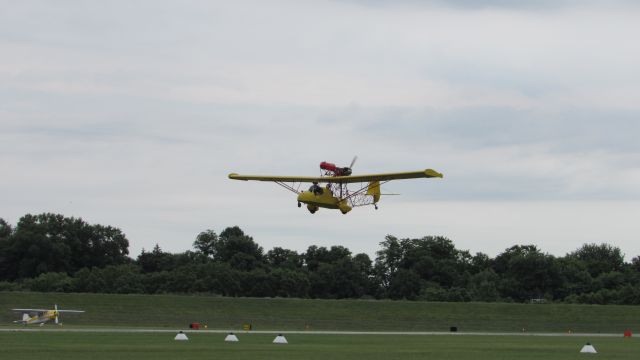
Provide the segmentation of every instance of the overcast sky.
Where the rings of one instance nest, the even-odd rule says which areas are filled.
[[[460,248],[496,255],[513,244],[534,244],[553,255],[563,255],[586,243],[606,242],[620,247],[629,259],[640,254],[640,7],[632,1],[472,1],[468,0],[400,1],[0,1],[0,216],[14,225],[24,213],[55,212],[122,229],[128,237],[132,256],[157,244],[166,251],[187,251],[200,231],[238,225],[267,250],[276,246],[302,251],[311,245],[341,245],[373,256],[387,233],[400,237],[447,236]],[[228,181],[228,172],[314,176],[322,160],[345,166],[357,154],[355,173],[406,171],[433,168],[445,175],[444,179],[411,180],[388,183],[383,190],[403,195],[383,198],[377,211],[370,207],[357,208],[347,215],[324,209],[313,215],[296,206],[296,196],[274,184]]]

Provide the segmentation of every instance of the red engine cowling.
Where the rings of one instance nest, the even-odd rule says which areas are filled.
[[[334,173],[333,174],[333,176],[347,176],[351,175],[351,169],[347,167],[341,168],[342,167],[338,167],[335,165],[336,164],[325,162],[324,161],[320,163],[320,168],[328,172]]]
[[[323,161],[323,162],[320,163],[320,168],[324,170],[329,171],[336,173],[340,170],[335,164]]]

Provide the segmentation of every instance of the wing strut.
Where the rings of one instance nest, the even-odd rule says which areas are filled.
[[[277,184],[290,191],[291,191],[296,194],[299,194],[299,190],[288,184],[281,181],[273,181]]]

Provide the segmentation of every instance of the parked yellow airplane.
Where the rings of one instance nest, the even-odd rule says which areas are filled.
[[[22,312],[23,316],[22,320],[13,321],[17,323],[25,325],[38,324],[42,326],[47,322],[54,320],[55,324],[63,325],[59,321],[60,313],[85,313],[81,310],[59,310],[56,303],[53,310],[45,309],[12,309],[12,311],[18,312]]]
[[[245,180],[268,181],[273,182],[297,194],[298,208],[303,203],[307,205],[307,209],[313,214],[320,208],[338,209],[344,214],[348,213],[354,207],[359,206],[372,205],[377,209],[377,204],[382,194],[380,190],[381,185],[392,180],[406,179],[443,177],[443,175],[432,169],[410,172],[358,175],[352,176],[352,168],[357,158],[355,156],[349,167],[338,167],[334,164],[326,162],[320,162],[321,177],[275,176],[247,175],[241,175],[234,173],[229,174],[229,178],[235,180]],[[300,191],[300,183],[313,183],[307,191]],[[359,188],[352,190],[348,189],[348,184],[361,183]],[[323,188],[318,184],[327,184]]]

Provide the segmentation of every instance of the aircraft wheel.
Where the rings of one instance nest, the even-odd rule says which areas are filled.
[[[374,206],[375,210],[378,210],[378,207],[375,203]]]
[[[299,204],[297,204],[299,208],[303,205],[299,202],[297,203]]]

